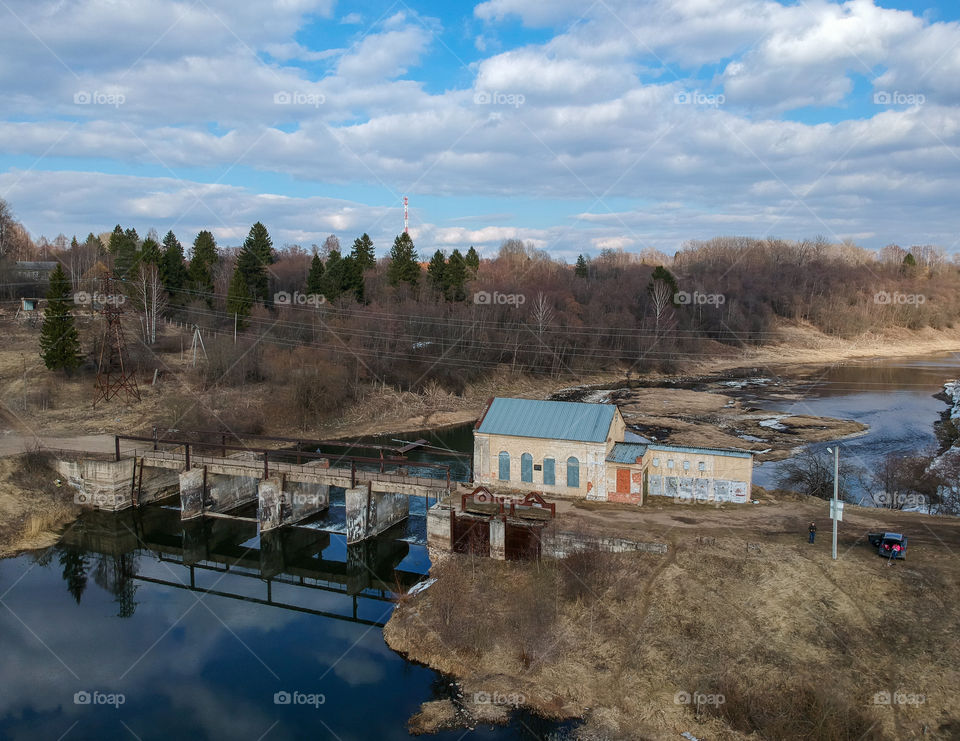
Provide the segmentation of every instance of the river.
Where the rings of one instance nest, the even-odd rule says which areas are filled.
[[[365,545],[347,548],[343,534],[342,491],[333,490],[330,511],[307,527],[285,529],[280,535],[257,537],[255,525],[217,520],[183,526],[177,510],[155,506],[118,515],[87,513],[68,530],[59,545],[45,552],[0,561],[0,629],[4,656],[0,668],[0,738],[287,739],[314,737],[348,739],[407,739],[406,722],[423,701],[451,696],[451,683],[434,671],[407,661],[384,645],[380,626],[389,619],[395,595],[423,577],[430,566],[424,541],[424,501],[413,500],[410,519]],[[922,451],[936,445],[932,426],[946,406],[932,396],[960,373],[960,358],[954,354],[902,359],[872,360],[798,371],[779,383],[733,393],[756,406],[776,411],[856,419],[871,426],[864,436],[842,442],[841,452],[868,468],[889,451]],[[521,712],[505,727],[481,727],[467,733],[473,739],[542,739],[565,728]],[[424,437],[435,446],[466,453],[471,451],[470,425],[434,432],[387,436],[376,441]],[[466,477],[470,463],[420,451],[417,459],[450,463],[457,478]],[[779,463],[758,465],[754,481],[767,486],[775,479]],[[463,730],[436,734],[438,740],[464,738]]]

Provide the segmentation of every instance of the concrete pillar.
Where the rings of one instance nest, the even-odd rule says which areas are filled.
[[[490,557],[499,560],[505,560],[505,520],[498,518],[494,518],[489,521],[490,553]]]
[[[259,502],[258,515],[261,533],[285,525],[295,523],[326,509],[329,505],[329,485],[289,481],[285,481],[280,477],[273,477],[259,481],[258,498]]]
[[[347,537],[347,543],[355,543],[378,534],[407,518],[409,514],[409,498],[406,494],[383,492],[374,492],[368,483],[367,485],[347,489],[345,493]]]
[[[204,494],[203,490],[205,478],[205,468],[197,468],[179,473],[179,479],[181,506],[181,520],[188,520],[201,515],[203,510],[204,502]]]

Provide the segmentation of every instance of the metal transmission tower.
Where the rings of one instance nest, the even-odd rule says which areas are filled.
[[[103,332],[99,354],[94,406],[101,400],[108,401],[123,391],[127,400],[140,402],[141,398],[134,374],[128,368],[123,330],[121,320],[122,312],[120,294],[116,291],[112,274],[108,274],[103,280],[102,301],[100,311],[103,317]]]

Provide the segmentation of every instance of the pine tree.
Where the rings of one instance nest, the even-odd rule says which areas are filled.
[[[234,271],[228,290],[227,301],[226,306],[228,313],[238,315],[238,326],[245,326],[243,319],[249,316],[253,301],[249,289],[239,265],[238,264]]]
[[[272,242],[266,229],[262,223],[258,222],[253,225],[238,254],[237,267],[241,272],[253,298],[269,304],[269,283],[267,267],[274,262],[272,247]]]
[[[351,295],[359,302],[363,302],[365,297],[365,287],[363,273],[360,264],[352,254],[341,260],[341,273],[342,277],[340,283],[341,293]]]
[[[445,287],[444,276],[446,265],[446,259],[444,253],[438,249],[434,254],[428,265],[427,272],[427,278],[431,286],[439,292],[443,292]]]
[[[113,273],[120,278],[125,278],[132,269],[137,261],[138,236],[134,228],[124,231],[118,223],[110,236],[109,245],[109,251],[113,258]]]
[[[912,253],[907,253],[907,255],[903,258],[902,265],[906,267],[916,267],[917,263]]]
[[[78,367],[81,363],[79,338],[70,307],[70,283],[60,263],[50,276],[47,298],[48,303],[40,333],[40,353],[47,368],[51,370],[63,369],[69,372]]]
[[[361,272],[371,269],[375,267],[376,261],[374,245],[367,233],[365,233],[355,240],[351,255],[357,263]]]
[[[333,249],[329,254],[321,277],[319,282],[321,288],[320,292],[324,295],[327,300],[331,302],[337,299],[341,294],[343,289],[344,275],[344,270],[343,261],[339,251]]]
[[[587,261],[582,254],[579,254],[576,262],[575,273],[576,277],[584,279],[588,278],[589,273]]]
[[[308,294],[318,294],[322,293],[322,279],[324,272],[324,265],[318,254],[314,254],[311,264],[310,270],[307,279],[306,289]]]
[[[467,266],[471,272],[471,274],[475,277],[479,269],[480,259],[475,247],[471,246],[468,251],[464,259]]]
[[[212,295],[214,290],[213,277],[213,268],[217,263],[219,258],[215,240],[211,232],[204,230],[199,232],[193,243],[193,249],[187,275],[192,289],[202,294],[206,294],[208,304],[212,304]]]
[[[396,237],[390,253],[390,264],[387,271],[387,276],[390,283],[394,285],[401,283],[406,283],[413,287],[418,285],[421,273],[421,269],[418,262],[414,244],[408,233],[404,232]]]
[[[160,278],[165,288],[170,295],[173,302],[181,302],[185,297],[182,290],[186,287],[187,275],[183,247],[172,231],[168,231],[163,240],[163,252],[159,264]]]
[[[140,264],[150,264],[159,265],[161,257],[160,245],[153,237],[149,236],[143,240],[140,252]]]
[[[460,302],[464,300],[466,296],[465,284],[468,277],[468,268],[465,259],[456,248],[452,253],[447,264],[444,274],[444,291],[446,296],[449,301]]]

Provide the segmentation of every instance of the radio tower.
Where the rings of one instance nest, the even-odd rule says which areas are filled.
[[[404,196],[403,200],[404,208],[403,214],[404,218],[404,233],[408,235],[408,197]]]
[[[121,320],[122,310],[116,300],[117,294],[111,273],[103,279],[102,293],[106,296],[100,311],[104,320],[104,330],[101,342],[96,383],[96,396],[93,403],[94,407],[101,400],[108,401],[123,391],[128,402],[141,400],[134,374],[127,369],[125,344]]]

